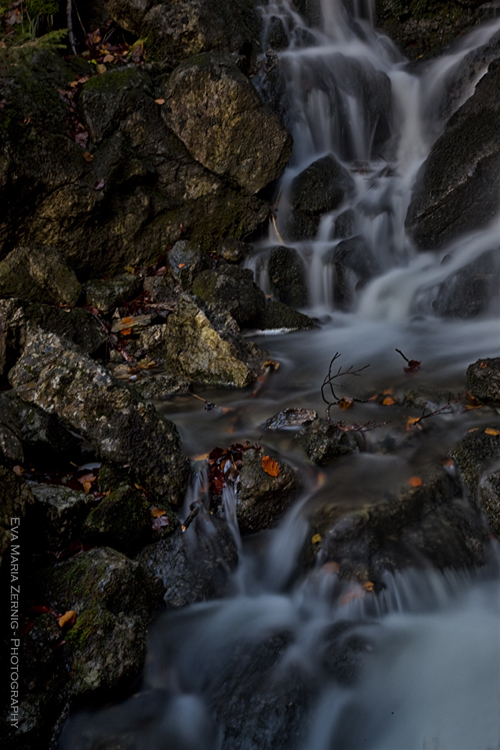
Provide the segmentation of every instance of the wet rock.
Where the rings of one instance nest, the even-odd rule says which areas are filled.
[[[166,304],[173,304],[177,303],[178,295],[175,290],[175,283],[171,276],[156,276],[146,277],[144,280],[144,290],[148,291],[151,301],[155,303]]]
[[[334,561],[340,578],[377,582],[386,571],[394,572],[409,566],[425,566],[430,563],[439,568],[483,565],[484,561],[484,547],[488,539],[488,532],[476,509],[463,500],[460,490],[441,467],[427,466],[420,469],[421,485],[401,490],[398,496],[388,494],[383,498],[367,497],[364,506],[353,512],[349,506],[333,502],[328,496],[317,508],[313,515],[311,535],[304,552],[306,561],[320,560],[323,565]]]
[[[267,29],[267,43],[272,49],[280,51],[287,48],[289,44],[289,39],[283,20],[277,16],[272,16],[270,17]]]
[[[101,500],[97,506],[87,515],[83,524],[82,531],[83,538],[93,544],[108,546],[130,556],[151,540],[152,519],[149,507],[151,503],[141,492],[127,485],[123,484]]]
[[[328,464],[336,458],[345,455],[349,455],[359,448],[359,441],[356,433],[343,431],[335,425],[322,418],[318,418],[312,422],[298,433],[295,439],[303,444],[307,456],[312,462],[321,466]]]
[[[355,218],[355,212],[351,209],[347,209],[340,214],[335,221],[332,239],[346,239],[352,236],[354,232]]]
[[[95,694],[125,685],[139,675],[144,663],[147,627],[151,613],[161,600],[161,587],[140,564],[109,548],[96,548],[83,553],[39,574],[33,582],[37,595],[61,612],[76,611],[76,622],[66,633],[64,650],[68,665],[67,689],[71,696]]]
[[[140,351],[161,360],[168,372],[184,381],[242,387],[249,385],[256,379],[259,368],[258,357],[264,354],[259,350],[254,348],[241,337],[236,322],[227,312],[223,313],[202,307],[193,297],[183,293],[176,309],[168,318],[166,324],[154,325],[140,337]]]
[[[87,282],[84,286],[86,298],[86,304],[97,308],[102,314],[106,315],[112,312],[116,307],[128,302],[138,296],[142,288],[142,279],[138,276],[127,273],[115,277],[111,279],[95,279]]]
[[[71,457],[76,458],[82,441],[65,428],[54,415],[48,413],[31,404],[27,404],[12,391],[0,394],[0,454],[9,465],[18,464],[38,467],[46,470],[48,466],[61,463]]]
[[[356,294],[369,280],[375,276],[378,270],[378,265],[365,240],[362,236],[357,236],[342,241],[328,253],[325,259],[328,264],[332,264],[335,272],[334,293],[334,302],[342,309],[351,309],[356,299]]]
[[[316,411],[309,409],[303,409],[287,408],[267,420],[264,424],[265,429],[272,430],[280,430],[301,427],[317,419],[318,416]]]
[[[226,523],[210,516],[203,510],[195,520],[193,526],[185,534],[174,533],[143,549],[136,558],[151,574],[160,578],[166,591],[164,597],[165,604],[172,608],[182,607],[195,602],[219,597],[228,592],[230,573],[235,569],[237,562],[237,551],[234,539]]]
[[[500,207],[500,151],[497,134],[500,123],[500,102],[497,95],[500,79],[500,61],[495,61],[490,64],[488,72],[477,84],[474,95],[464,103],[450,119],[443,134],[436,141],[427,159],[418,172],[414,190],[406,219],[406,226],[420,250],[439,248],[464,232],[486,227],[496,215]],[[459,163],[454,157],[460,153]]]
[[[308,301],[307,289],[305,278],[304,266],[299,254],[295,249],[280,245],[272,249],[269,254],[268,267],[268,274],[273,292],[282,303],[297,307],[306,306]]]
[[[288,464],[281,460],[276,461],[279,472],[277,476],[273,476],[266,472],[263,467],[264,453],[250,448],[243,453],[242,464],[239,477],[238,497],[236,511],[239,528],[242,534],[255,532],[275,526],[281,516],[294,500],[299,484],[298,476]]]
[[[252,248],[252,246],[244,242],[242,242],[234,238],[229,238],[225,240],[218,246],[217,251],[218,256],[229,263],[237,263],[244,259],[248,255]]]
[[[469,365],[466,376],[467,384],[467,390],[475,397],[486,402],[500,402],[500,358],[487,358],[478,360],[473,364]]]
[[[202,165],[216,174],[233,180],[249,194],[254,194],[281,175],[291,155],[292,139],[277,116],[262,103],[253,85],[230,60],[216,55],[199,55],[179,66],[168,80],[163,95],[167,103],[161,110],[167,123],[185,145],[192,156]]]
[[[189,382],[178,378],[168,373],[162,373],[150,376],[136,382],[131,386],[133,391],[141,398],[146,400],[166,398],[181,393],[186,393],[189,389]]]
[[[34,515],[37,531],[42,545],[51,550],[62,550],[72,541],[79,538],[84,520],[96,502],[94,495],[61,486],[37,483],[31,484],[30,488],[35,500]]]
[[[487,473],[481,478],[479,486],[478,504],[485,514],[492,530],[500,538],[500,470],[497,470]]]
[[[265,295],[255,283],[252,270],[232,265],[221,265],[214,271],[205,271],[197,276],[193,285],[193,293],[208,303],[214,304],[228,311],[240,326],[246,327],[256,326],[264,314],[266,303]]]
[[[179,437],[175,425],[161,418],[151,405],[137,399],[127,388],[118,386],[104,368],[81,353],[69,342],[54,335],[35,330],[29,333],[23,355],[9,374],[10,382],[23,400],[56,415],[65,424],[87,438],[101,457],[120,465],[129,464],[146,488],[155,496],[177,503],[184,496],[189,470],[188,459],[181,454]]]
[[[434,57],[441,53],[444,47],[469,31],[479,22],[485,19],[481,6],[488,6],[481,0],[447,0],[441,3],[435,4],[418,0],[409,0],[403,3],[398,0],[376,0],[375,9],[375,22],[403,50],[404,54],[412,60]]]
[[[211,0],[179,0],[175,2],[154,4],[144,17],[140,30],[134,25],[134,33],[151,40],[151,52],[155,59],[172,61],[180,61],[199,53],[215,50],[225,53],[237,53],[247,58],[252,58],[259,50],[259,42],[261,26],[260,16],[251,0],[235,0],[231,2],[215,2]]]
[[[308,316],[277,300],[267,299],[266,304],[265,311],[259,322],[259,327],[263,330],[272,330],[293,331],[308,330],[316,327],[316,323]]]
[[[301,173],[292,181],[290,202],[293,213],[286,231],[292,239],[309,239],[315,237],[319,224],[321,215],[338,207],[346,195],[352,194],[354,187],[354,182],[350,174],[336,159],[331,153],[314,162]]]
[[[494,428],[488,428],[494,433],[489,435],[486,431],[480,430],[469,433],[450,451],[450,455],[458,467],[461,478],[472,499],[476,499],[479,482],[484,471],[500,459],[500,435],[495,434],[498,430]]]
[[[24,343],[26,334],[24,312],[24,306],[19,300],[13,299],[7,300],[0,300],[0,378],[6,375],[17,359]]]
[[[199,245],[185,240],[176,243],[170,251],[168,257],[169,269],[172,276],[181,286],[185,290],[191,290],[195,277],[210,266],[209,258]]]
[[[28,486],[24,480],[20,478],[10,469],[0,464],[0,485],[2,488],[2,502],[0,506],[0,568],[5,555],[14,539],[11,530],[12,526],[19,526],[24,520],[28,512],[32,507],[34,503],[34,498]],[[14,518],[16,522],[12,523]]]
[[[437,315],[455,317],[466,319],[472,318],[486,311],[491,300],[496,298],[498,273],[499,264],[496,250],[485,253],[470,264],[451,276],[438,288],[436,297],[432,303],[432,308]],[[448,256],[444,256],[443,263],[448,261]]]
[[[62,254],[54,248],[49,246],[30,246],[13,249],[0,264],[0,297],[6,298],[14,297],[33,302],[74,305],[78,300],[82,291],[81,285],[73,272],[68,266]]]
[[[26,308],[25,317],[27,325],[37,326],[46,331],[73,342],[80,350],[93,357],[100,355],[107,341],[107,335],[101,324],[90,311],[80,308],[74,308],[70,310],[65,310],[47,305],[31,305]]]
[[[265,200],[244,194],[235,184],[210,172],[190,156],[184,145],[166,125],[156,100],[160,95],[152,75],[157,69],[135,66],[109,70],[102,76],[95,76],[90,64],[77,57],[67,62],[54,53],[29,48],[19,65],[11,66],[4,76],[2,122],[9,126],[0,133],[5,145],[0,154],[0,171],[5,177],[0,183],[0,199],[3,209],[0,227],[0,251],[3,256],[18,246],[43,245],[57,247],[80,280],[123,273],[125,267],[137,264],[146,266],[168,250],[178,240],[188,238],[212,251],[227,236],[238,238],[258,228],[267,218],[269,206]],[[89,163],[82,157],[82,148],[67,137],[66,108],[57,91],[75,79],[76,72],[89,77],[79,97],[79,115],[90,136],[87,148],[94,158]],[[15,123],[29,119],[29,128],[19,129]]]

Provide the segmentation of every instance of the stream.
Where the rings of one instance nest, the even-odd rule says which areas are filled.
[[[484,412],[454,408],[435,417],[426,432],[392,453],[378,449],[405,420],[400,403],[407,389],[430,393],[463,394],[466,368],[480,357],[499,357],[499,264],[481,315],[466,319],[450,312],[459,309],[457,274],[499,244],[500,216],[485,231],[470,233],[439,251],[417,252],[403,226],[416,175],[449,115],[473,92],[482,70],[450,104],[449,91],[467,54],[488,42],[500,29],[499,19],[475,30],[448,54],[420,68],[409,65],[390,41],[373,28],[371,2],[360,0],[345,5],[339,0],[322,0],[323,29],[310,29],[288,0],[277,0],[262,7],[266,35],[274,18],[282,18],[288,42],[276,55],[286,86],[286,122],[294,137],[294,153],[280,184],[275,220],[246,261],[266,294],[271,292],[267,269],[269,252],[283,241],[297,250],[304,265],[308,296],[307,314],[318,320],[318,329],[298,333],[254,331],[250,337],[281,366],[254,392],[202,388],[196,393],[219,407],[205,412],[199,401],[183,395],[157,405],[179,428],[184,449],[201,473],[207,451],[248,440],[279,454],[302,472],[303,492],[276,529],[241,539],[234,518],[231,524],[239,549],[239,565],[233,576],[233,596],[161,614],[151,628],[145,675],[137,693],[120,705],[77,714],[66,724],[61,743],[63,749],[218,750],[489,750],[500,749],[500,549],[492,540],[488,563],[482,570],[437,572],[432,567],[387,575],[380,593],[345,599],[340,605],[335,576],[297,573],[297,559],[309,531],[308,510],[321,494],[355,509],[367,494],[396,491],[425,464],[442,457],[469,430],[486,425]],[[315,409],[324,417],[321,384],[336,351],[344,368],[369,366],[359,377],[341,382],[342,395],[363,399],[389,388],[397,403],[388,408],[376,402],[359,403],[345,418],[382,425],[363,434],[362,450],[321,470],[306,462],[290,431],[267,432],[262,424],[284,407]],[[292,214],[292,180],[314,161],[331,153],[351,171],[356,190],[337,208],[321,216],[315,239],[287,241]],[[338,218],[348,212],[352,236],[359,237],[376,273],[363,285],[352,281],[349,300],[339,304],[332,251],[340,241]],[[397,348],[422,364],[418,371],[407,374]],[[193,483],[183,514],[199,493],[200,478]],[[384,112],[376,95],[378,89],[391,92]],[[236,499],[230,490],[224,500],[229,519]],[[351,658],[353,667],[339,672],[338,659]],[[265,77],[257,77],[256,86],[265,87]]]

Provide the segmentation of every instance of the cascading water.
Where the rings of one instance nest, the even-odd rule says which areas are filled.
[[[234,575],[233,597],[164,614],[152,629],[147,667],[141,691],[122,706],[76,715],[63,731],[63,749],[132,748],[136,750],[402,750],[494,750],[500,748],[500,646],[499,549],[493,542],[489,562],[480,572],[438,572],[431,567],[385,576],[378,594],[369,596],[356,584],[345,584],[318,567],[305,576],[298,572],[301,551],[309,534],[308,510],[318,483],[323,494],[353,505],[368,492],[383,494],[413,472],[412,463],[443,453],[481,418],[471,414],[443,417],[424,445],[396,457],[370,453],[370,434],[366,436],[365,451],[319,477],[302,462],[304,492],[275,531],[267,532],[256,546],[241,540],[237,527],[234,490],[226,489],[222,504],[238,547],[240,563]],[[476,29],[460,46],[415,76],[390,41],[373,29],[370,1],[321,0],[322,28],[310,29],[288,0],[277,0],[262,7],[265,40],[276,39],[264,65],[279,71],[281,104],[294,138],[294,154],[278,188],[276,217],[268,237],[257,244],[249,262],[265,291],[272,288],[266,272],[269,253],[282,241],[299,251],[308,278],[309,310],[322,321],[319,330],[265,337],[259,341],[282,366],[255,400],[242,393],[205,393],[210,400],[232,405],[223,416],[215,409],[201,415],[192,402],[165,408],[179,426],[185,449],[193,454],[212,449],[217,443],[263,439],[262,422],[284,406],[322,407],[318,390],[333,352],[340,351],[348,364],[369,365],[359,389],[408,388],[394,347],[401,347],[423,363],[411,384],[462,389],[464,370],[479,357],[498,356],[498,324],[494,317],[498,268],[483,315],[468,321],[436,316],[444,294],[452,295],[455,276],[498,245],[500,216],[487,230],[468,234],[439,252],[417,253],[403,226],[417,172],[451,112],[470,96],[484,69],[477,73],[453,100],[449,95],[450,84],[469,52],[486,43],[500,28],[500,22]],[[314,162],[330,155],[350,174],[354,185],[337,207],[322,211],[306,239],[294,240],[293,180]],[[341,241],[355,238],[365,257],[368,278],[349,277],[350,298],[339,301],[335,250]],[[185,503],[184,518],[196,503],[206,503],[201,476]],[[278,435],[274,447],[300,464],[290,440]],[[371,419],[370,406],[359,405],[359,422]],[[267,76],[256,83],[269,98]]]

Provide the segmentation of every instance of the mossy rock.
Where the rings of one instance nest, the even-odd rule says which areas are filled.
[[[277,330],[292,331],[309,330],[317,327],[315,322],[308,316],[279,301],[270,299],[266,303],[264,314],[260,320],[259,327],[264,330]]]
[[[476,499],[477,492],[481,476],[487,467],[500,459],[500,436],[497,429],[492,426],[490,435],[484,430],[478,430],[468,434],[451,450],[450,455],[458,467],[461,478],[472,499]]]
[[[343,431],[334,424],[324,419],[318,418],[313,421],[296,435],[295,440],[303,444],[307,457],[314,463],[321,466],[329,464],[334,460],[339,457],[351,454],[359,448],[359,441],[358,437],[355,433]]]
[[[61,304],[75,305],[82,293],[82,287],[73,271],[69,268],[62,254],[51,246],[16,247],[0,264],[0,297],[6,298],[15,297],[28,301],[52,304]]]
[[[193,285],[193,293],[208,303],[215,304],[227,310],[240,326],[245,327],[257,326],[264,315],[266,304],[265,296],[261,289],[255,284],[252,270],[228,264],[219,266],[215,271],[207,270],[197,276]]]
[[[142,279],[138,276],[126,272],[111,279],[96,279],[89,281],[84,285],[86,300],[87,304],[97,308],[102,314],[106,315],[112,312],[116,307],[132,300],[141,292],[142,286]]]
[[[128,555],[135,553],[151,539],[152,519],[149,509],[150,501],[139,491],[125,484],[116,489],[100,501],[85,519],[82,530],[83,537],[88,541],[97,545],[105,545],[113,548]]]
[[[298,252],[293,248],[280,245],[269,250],[268,269],[268,274],[272,290],[280,302],[296,307],[307,306],[308,298],[307,286],[305,282],[305,271],[303,262]]]
[[[472,395],[482,401],[489,402],[500,403],[500,358],[485,358],[478,360],[473,364],[468,367],[466,376],[467,382],[467,389]]]

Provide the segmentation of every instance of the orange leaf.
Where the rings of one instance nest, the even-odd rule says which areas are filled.
[[[58,621],[60,627],[62,628],[66,625],[70,629],[74,624],[76,620],[76,611],[70,610],[65,612],[65,614],[60,617]]]
[[[269,456],[264,455],[261,462],[263,470],[269,475],[274,477],[278,476],[280,472],[280,468],[278,462],[273,459]]]
[[[497,436],[500,435],[500,431],[496,429],[492,428],[486,428],[485,430],[485,434]]]
[[[388,396],[383,400],[382,404],[387,406],[391,405],[394,405],[396,402],[392,397]]]
[[[337,404],[338,407],[344,410],[348,409],[352,407],[354,402],[352,398],[349,398],[345,397],[341,399],[340,399],[338,403]]]
[[[133,318],[129,316],[121,319],[121,323],[126,325],[128,324],[132,324],[133,322]]]
[[[131,335],[131,328],[125,328],[120,331],[121,335],[126,336]]]
[[[88,481],[83,481],[82,484],[85,493],[88,493],[90,490],[92,486],[92,483]]]
[[[163,516],[166,515],[166,511],[163,509],[156,507],[151,510],[151,514],[154,518],[158,518]]]
[[[452,463],[454,463],[452,458],[450,458],[443,461],[443,466],[450,467],[454,464]]]
[[[479,428],[475,427],[477,428],[472,428],[468,430],[468,433],[475,432],[475,431],[479,431]]]
[[[374,591],[374,583],[370,581],[367,581],[362,584],[365,591],[372,592]]]
[[[411,430],[411,429],[416,423],[420,421],[420,417],[408,417],[407,420],[407,431]]]
[[[422,479],[416,476],[412,476],[408,481],[410,485],[414,487],[418,487],[421,486],[422,482]]]
[[[186,264],[184,263],[180,263],[179,265],[178,263],[178,268],[183,269],[181,268],[185,267]]]
[[[103,63],[108,64],[106,63],[110,63],[114,61],[114,56],[110,54],[106,54],[104,58],[103,59]]]
[[[84,151],[82,155],[85,161],[89,162],[89,163],[93,161],[94,159],[94,155],[87,151]]]
[[[162,98],[157,98],[159,99],[155,99],[155,102],[159,105],[163,105],[165,102],[166,101]]]
[[[487,368],[487,363],[483,362],[480,363],[480,368],[483,369]]]

